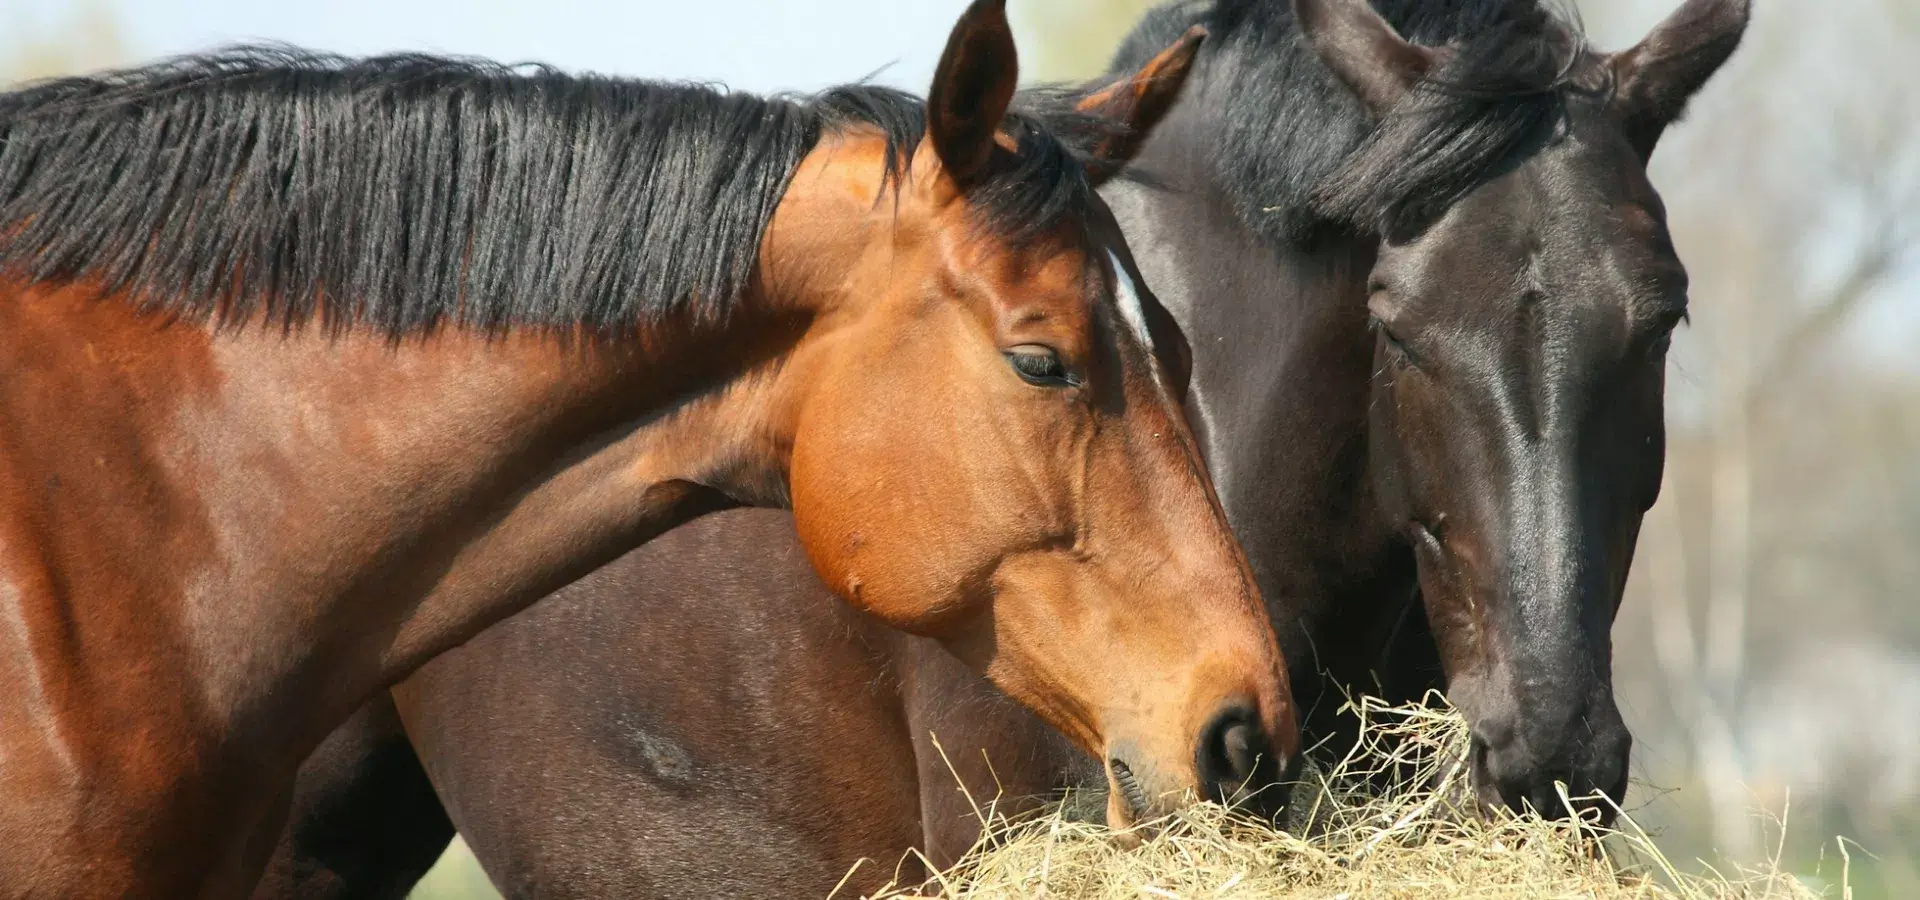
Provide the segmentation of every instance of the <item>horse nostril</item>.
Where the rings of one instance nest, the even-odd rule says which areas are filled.
[[[1263,769],[1276,769],[1270,742],[1251,706],[1235,702],[1218,713],[1202,733],[1198,754],[1198,772],[1204,785],[1222,802],[1230,802],[1243,791],[1265,787],[1260,775]]]
[[[1473,783],[1480,802],[1489,809],[1502,808],[1518,812],[1529,808],[1546,818],[1595,817],[1603,823],[1612,821],[1614,805],[1623,801],[1631,737],[1623,728],[1598,730],[1589,739],[1576,744],[1554,743],[1552,732],[1530,733],[1503,727],[1475,732],[1471,754]],[[1564,788],[1573,808],[1562,798],[1560,784]],[[1552,748],[1545,752],[1536,749],[1543,746]]]
[[[1230,773],[1237,781],[1252,777],[1259,753],[1256,747],[1260,742],[1258,730],[1250,724],[1240,723],[1229,727],[1224,734],[1224,746],[1226,758],[1230,765]]]

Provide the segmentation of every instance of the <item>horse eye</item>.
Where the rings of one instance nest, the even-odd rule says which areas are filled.
[[[1378,317],[1369,316],[1369,327],[1380,336],[1385,345],[1391,352],[1396,362],[1406,365],[1411,365],[1414,361],[1413,356],[1406,346],[1391,332]]]
[[[1649,352],[1655,354],[1665,353],[1670,347],[1677,327],[1686,320],[1686,314],[1682,312],[1673,312],[1663,316],[1653,339],[1648,346]]]
[[[1023,380],[1033,385],[1045,387],[1068,387],[1077,385],[1077,381],[1068,372],[1053,349],[1042,345],[1028,344],[1015,346],[1004,352],[1010,365]]]

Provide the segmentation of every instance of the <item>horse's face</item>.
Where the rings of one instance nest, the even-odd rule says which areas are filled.
[[[1171,320],[1141,283],[1114,221],[1089,189],[1076,209],[1035,234],[1014,237],[984,221],[987,191],[1037,187],[1029,181],[992,181],[994,168],[1014,163],[1010,137],[996,131],[1013,88],[1012,49],[996,2],[977,3],[950,46],[930,102],[929,136],[900,192],[872,206],[872,180],[847,188],[883,229],[831,277],[848,300],[821,320],[791,455],[791,497],[799,533],[817,570],[834,590],[892,625],[936,639],[1109,765],[1113,818],[1122,823],[1167,810],[1187,795],[1224,793],[1293,759],[1298,741],[1278,650],[1242,553],[1227,527],[1179,404],[1185,347]],[[795,185],[825,185],[813,172],[877,172],[876,164],[802,167]],[[1122,115],[1156,104],[1143,92],[1109,96]],[[1141,90],[1177,89],[1177,76],[1148,72]],[[1193,48],[1169,50],[1182,71]],[[996,97],[955,96],[984,87]],[[847,145],[839,155],[879,152]]]
[[[1669,243],[1659,202],[1623,143],[1608,129],[1587,134],[1575,133],[1454,205],[1430,230],[1403,244],[1383,244],[1370,283],[1369,310],[1376,332],[1374,403],[1375,472],[1418,558],[1421,588],[1448,673],[1451,699],[1473,718],[1479,785],[1489,802],[1557,811],[1556,779],[1579,795],[1599,790],[1623,798],[1630,738],[1611,694],[1609,637],[1643,514],[1659,493],[1664,455],[1663,381],[1667,345],[1686,308],[1686,276]]]
[[[1668,236],[1662,203],[1645,175],[1645,161],[1660,130],[1737,43],[1746,10],[1739,0],[1696,0],[1635,50],[1613,57],[1583,55],[1584,76],[1617,76],[1618,92],[1568,96],[1558,134],[1504,173],[1476,187],[1414,233],[1384,238],[1368,285],[1368,309],[1376,336],[1371,449],[1376,482],[1396,527],[1403,529],[1418,559],[1420,586],[1448,676],[1449,695],[1473,723],[1473,769],[1483,803],[1561,813],[1556,781],[1578,798],[1601,790],[1618,802],[1625,793],[1630,737],[1612,696],[1610,635],[1643,514],[1658,496],[1664,457],[1663,372],[1670,335],[1686,314],[1687,278]],[[1430,51],[1401,44],[1390,56],[1416,61]],[[1375,18],[1374,42],[1400,41]]]

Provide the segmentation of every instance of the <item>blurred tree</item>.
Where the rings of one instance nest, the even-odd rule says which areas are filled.
[[[1023,72],[1031,82],[1077,81],[1101,74],[1121,40],[1145,11],[1164,0],[1034,0],[1024,4],[1016,4],[1017,26],[1022,32]]]
[[[1694,326],[1675,347],[1671,386],[1668,484],[1645,526],[1634,584],[1616,634],[1616,682],[1639,737],[1638,773],[1662,785],[1691,786],[1664,809],[1673,840],[1752,858],[1764,848],[1749,812],[1757,789],[1792,787],[1796,809],[1828,810],[1827,817],[1799,817],[1786,851],[1805,860],[1836,830],[1846,830],[1882,857],[1873,887],[1889,896],[1920,896],[1911,841],[1898,822],[1916,817],[1920,788],[1889,789],[1920,764],[1920,750],[1897,729],[1920,716],[1920,608],[1906,599],[1920,570],[1912,550],[1920,537],[1920,369],[1883,350],[1920,339],[1920,256],[1920,84],[1914,81],[1909,47],[1920,35],[1920,9],[1907,0],[1785,0],[1759,5],[1742,51],[1701,97],[1692,121],[1663,143],[1652,168],[1671,212],[1675,239],[1692,275]],[[1594,29],[1636,35],[1674,6],[1672,0],[1592,0],[1581,6]],[[1805,765],[1782,771],[1791,758],[1867,767],[1844,776]],[[1783,684],[1783,672],[1812,684]]]

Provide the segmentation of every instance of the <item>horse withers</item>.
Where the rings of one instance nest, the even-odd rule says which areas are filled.
[[[1152,126],[1180,72],[1076,111],[1086,163],[1036,120],[1007,114],[1018,71],[1001,1],[978,0],[957,24],[926,104],[878,88],[842,88],[802,102],[412,56],[350,62],[283,50],[242,51],[36,85],[0,98],[0,679],[0,895],[227,896],[246,892],[272,848],[300,760],[368,698],[488,625],[687,519],[729,504],[791,506],[810,565],[855,605],[887,624],[932,637],[1068,735],[1127,789],[1110,812],[1120,825],[1246,780],[1294,755],[1298,739],[1273,634],[1163,371],[1175,338],[1138,315],[1148,299],[1115,224],[1092,190]]]

